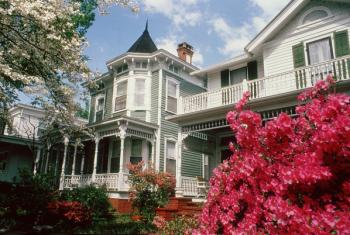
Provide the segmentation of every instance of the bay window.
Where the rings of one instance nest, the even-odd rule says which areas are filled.
[[[127,80],[120,82],[117,85],[116,95],[115,102],[115,111],[118,111],[126,109],[127,99]]]
[[[174,141],[167,140],[166,143],[166,149],[165,153],[166,153],[165,171],[174,175],[176,175],[176,142]]]
[[[137,107],[144,107],[145,105],[145,86],[146,80],[144,79],[136,79],[135,82],[135,90],[134,105]]]
[[[178,84],[174,81],[171,80],[167,80],[167,97],[166,110],[173,113],[177,113],[177,109],[178,93],[179,93],[178,88],[179,88]]]

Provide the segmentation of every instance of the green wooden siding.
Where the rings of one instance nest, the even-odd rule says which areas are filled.
[[[346,30],[338,32],[336,32],[334,34],[335,52],[337,58],[340,57],[345,56],[350,54],[349,44],[349,40],[348,31]]]
[[[157,124],[158,122],[158,102],[159,84],[159,71],[156,71],[152,73],[151,84],[151,109],[150,118],[150,122]]]
[[[187,96],[197,94],[205,91],[205,89],[188,82],[179,77],[167,72],[163,72],[162,91],[162,104],[161,108],[162,112],[161,128],[160,143],[160,170],[163,171],[164,169],[165,147],[165,139],[168,138],[178,139],[178,134],[179,126],[172,122],[165,120],[165,117],[173,114],[166,112],[165,108],[166,100],[166,78],[167,76],[177,80],[180,82],[180,96]],[[202,153],[193,151],[182,151],[182,172],[187,176],[196,176],[201,174],[202,168],[202,163],[201,165],[202,157]],[[196,162],[196,165],[191,163]]]
[[[105,109],[104,113],[105,113],[104,117],[106,118],[110,118],[111,117],[113,108],[112,109],[113,97],[113,81],[112,79],[107,82],[105,82],[106,95],[105,102]]]
[[[131,111],[130,114],[131,117],[140,119],[144,121],[146,121],[146,111]]]

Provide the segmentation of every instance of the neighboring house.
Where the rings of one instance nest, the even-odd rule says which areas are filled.
[[[36,157],[40,152],[38,151],[41,146],[38,138],[42,130],[40,127],[40,122],[44,117],[44,111],[40,109],[27,105],[19,104],[17,106],[9,110],[9,114],[12,120],[12,128],[5,128],[4,135],[0,135],[0,181],[12,182],[18,180],[19,169],[23,169],[25,168],[31,171],[33,170],[33,164]]]
[[[247,107],[262,114],[264,121],[273,118],[283,111],[295,116],[296,97],[301,91],[315,84],[318,80],[325,79],[328,74],[333,74],[337,82],[337,92],[344,92],[349,93],[350,71],[350,52],[349,48],[350,28],[350,0],[293,0],[245,47],[245,54],[224,62],[190,73],[195,77],[207,79],[208,91],[191,96],[181,96],[177,114],[165,119],[174,122],[181,126],[178,145],[182,145],[176,155],[178,164],[177,186],[182,190],[177,193],[186,196],[198,195],[197,179],[185,171],[192,159],[184,151],[192,151],[196,153],[204,153],[202,162],[191,165],[193,172],[198,171],[207,180],[213,169],[232,154],[228,148],[229,141],[234,141],[233,134],[225,119],[226,113],[233,109],[233,105],[239,101],[244,91],[249,91],[252,96]],[[207,140],[199,141],[195,148],[187,143],[193,141],[194,133],[205,135]]]
[[[249,108],[261,113],[264,120],[273,118],[283,111],[295,116],[296,97],[301,91],[313,85],[320,79],[325,79],[328,74],[333,74],[337,81],[337,91],[348,92],[350,77],[350,53],[349,49],[350,23],[350,3],[346,0],[319,1],[313,0],[293,0],[245,47],[245,54],[222,63],[200,70],[191,64],[193,48],[186,43],[179,44],[178,57],[156,47],[149,34],[146,26],[145,31],[127,52],[107,62],[108,72],[97,78],[98,89],[91,90],[91,102],[90,117],[88,126],[94,130],[96,138],[92,141],[84,141],[85,148],[80,160],[72,160],[68,165],[63,160],[64,169],[80,169],[80,172],[66,170],[61,182],[61,188],[72,188],[92,183],[106,186],[112,199],[126,199],[128,195],[128,176],[127,163],[142,161],[160,171],[166,171],[176,175],[176,196],[195,197],[205,192],[206,186],[201,180],[208,180],[213,169],[231,155],[227,144],[235,139],[225,119],[226,114],[240,99],[245,91],[252,93]]]
[[[11,127],[6,127],[3,134],[0,135],[0,181],[15,182],[19,180],[19,169],[26,169],[35,173],[39,172],[44,173],[50,172],[56,175],[60,174],[63,157],[63,148],[62,142],[50,147],[49,151],[44,151],[44,145],[41,143],[40,138],[45,126],[43,122],[45,115],[45,110],[24,104],[19,104],[9,110],[9,115],[11,119]],[[77,125],[83,126],[87,124],[87,120],[79,118],[76,118],[75,123]],[[51,161],[54,157],[55,161]],[[74,145],[70,148],[73,149]]]
[[[107,61],[108,72],[96,78],[97,88],[91,91],[91,107],[88,127],[94,130],[95,137],[94,141],[85,141],[84,161],[77,160],[75,165],[82,170],[81,174],[72,174],[66,169],[64,179],[61,183],[61,188],[70,188],[94,182],[99,185],[105,184],[112,199],[127,199],[129,187],[127,163],[145,162],[146,167],[153,167],[160,171],[166,171],[176,175],[177,164],[176,157],[179,140],[177,124],[167,121],[166,117],[177,114],[181,96],[187,96],[207,91],[202,80],[189,74],[199,69],[192,65],[193,48],[186,43],[181,43],[178,48],[179,57],[157,47],[150,36],[146,25],[144,32],[129,49],[126,53]],[[186,173],[194,177],[202,172],[196,168],[201,164],[203,154],[190,151],[183,151],[189,158],[187,168],[182,168]]]

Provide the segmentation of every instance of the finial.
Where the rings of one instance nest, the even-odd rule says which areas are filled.
[[[148,31],[148,18],[146,21],[145,31]]]

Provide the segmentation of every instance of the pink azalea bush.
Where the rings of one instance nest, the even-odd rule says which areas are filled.
[[[260,115],[252,111],[243,109],[249,98],[249,94],[245,94],[242,100],[236,105],[236,109],[227,114],[227,120],[235,135],[234,143],[229,144],[233,154],[229,159],[216,168],[210,181],[210,189],[207,200],[199,220],[200,226],[194,234],[214,234],[218,233],[229,234],[350,234],[350,96],[343,94],[337,94],[327,93],[334,81],[330,75],[326,81],[319,81],[314,88],[307,90],[298,97],[299,101],[307,104],[296,107],[297,117],[293,118],[282,112],[276,119],[263,123]]]

